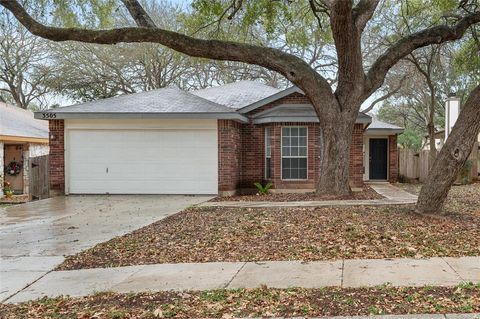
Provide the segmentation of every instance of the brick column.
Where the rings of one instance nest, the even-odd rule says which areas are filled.
[[[390,135],[388,139],[389,157],[389,182],[393,183],[397,182],[398,176],[398,152],[397,139],[397,135]]]
[[[241,124],[231,120],[218,120],[218,179],[219,195],[230,195],[236,192],[240,179],[241,155]]]
[[[63,195],[65,192],[65,156],[64,133],[64,120],[49,120],[49,160],[50,196],[54,196]]]
[[[3,195],[4,177],[4,165],[5,167],[4,158],[4,145],[1,141],[0,144],[0,198],[3,198],[4,194]]]
[[[352,141],[350,151],[350,163],[349,170],[350,182],[351,186],[355,188],[359,188],[363,187],[363,174],[364,170],[363,155],[363,138],[364,130],[362,124],[355,124],[353,132]]]

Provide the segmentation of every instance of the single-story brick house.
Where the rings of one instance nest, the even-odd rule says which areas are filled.
[[[318,119],[309,100],[298,87],[281,90],[253,81],[241,81],[221,86],[190,92],[168,88],[110,98],[36,113],[37,118],[49,120],[50,134],[50,189],[57,193],[78,194],[230,194],[242,189],[252,188],[255,181],[271,180],[276,191],[313,190],[318,176],[319,138]],[[401,128],[374,120],[365,114],[359,112],[353,135],[350,170],[352,188],[360,188],[365,180],[397,180],[397,134],[403,132]]]

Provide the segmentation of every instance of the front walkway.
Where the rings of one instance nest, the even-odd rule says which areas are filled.
[[[128,196],[124,195],[100,196],[79,196],[57,197],[4,208],[0,208],[0,301],[5,299],[34,282],[63,262],[65,255],[71,255],[117,236],[125,234],[173,214],[195,204],[208,200],[212,196],[174,196],[162,195]]]
[[[336,200],[314,201],[303,201],[281,202],[255,201],[234,201],[212,202],[206,202],[199,205],[199,206],[210,207],[243,207],[248,208],[287,207],[320,207],[343,206],[368,206],[391,205],[397,205],[414,204],[417,200],[417,196],[409,193],[387,182],[371,182],[367,185],[386,198],[373,200]]]
[[[275,288],[301,287],[308,288],[318,288],[330,286],[353,287],[375,286],[389,283],[395,286],[454,286],[464,282],[480,282],[480,257],[407,259],[345,260],[309,262],[293,261],[193,263],[177,264],[159,264],[109,268],[101,268],[66,271],[53,271],[8,299],[7,302],[20,302],[47,296],[57,296],[61,295],[82,296],[102,291],[112,291],[121,293],[172,290],[178,291],[187,290],[198,290],[246,288],[255,288],[264,285]]]

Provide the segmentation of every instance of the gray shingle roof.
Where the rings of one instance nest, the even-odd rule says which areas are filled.
[[[237,82],[230,83],[220,86],[193,91],[192,93],[198,96],[211,101],[228,107],[234,109],[239,109],[282,91],[278,89],[255,81],[239,81]]]
[[[378,119],[372,118],[372,121],[367,130],[403,130],[403,128],[392,124],[380,121]]]
[[[99,113],[234,113],[235,111],[231,109],[176,88],[164,88],[144,92],[122,95],[79,104],[50,110],[55,113]]]
[[[36,138],[41,138],[48,139],[48,123],[44,121],[34,119],[33,112],[0,102],[0,135]]]

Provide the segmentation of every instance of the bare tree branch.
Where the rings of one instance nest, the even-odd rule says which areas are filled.
[[[158,28],[131,27],[106,30],[92,30],[77,28],[63,28],[46,26],[33,19],[16,0],[0,0],[0,4],[13,13],[16,18],[34,35],[54,41],[66,41],[70,40],[82,42],[104,44],[114,44],[122,42],[152,42],[161,44],[177,51],[191,56],[221,60],[238,61],[262,66],[272,70],[278,72],[303,89],[307,89],[311,92],[317,91],[324,96],[334,99],[331,88],[327,81],[300,58],[273,48],[259,46],[228,41],[214,40],[205,40],[191,37],[180,33]]]
[[[404,80],[406,79],[407,75],[404,75],[400,80],[397,86],[392,90],[383,95],[372,102],[366,109],[362,110],[363,113],[367,113],[371,111],[375,106],[376,104],[389,98],[394,95],[402,88]]]
[[[443,25],[432,27],[412,34],[400,40],[386,50],[375,62],[371,67],[367,74],[367,82],[364,91],[365,95],[368,96],[380,88],[390,68],[403,58],[416,49],[433,44],[437,44],[460,39],[469,27],[474,24],[480,22],[480,11],[466,16],[460,20],[453,26]]]
[[[141,27],[156,28],[156,24],[154,22],[148,14],[137,0],[121,0],[124,5],[127,9],[137,25]]]

